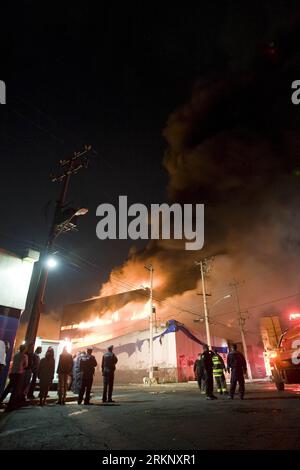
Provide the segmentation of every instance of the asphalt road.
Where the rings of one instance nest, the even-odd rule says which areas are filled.
[[[222,397],[214,401],[208,401],[200,394],[195,384],[177,384],[146,388],[142,386],[117,387],[114,396],[118,403],[110,405],[102,405],[97,393],[91,406],[78,405],[75,401],[62,406],[51,404],[43,408],[36,406],[30,406],[11,413],[0,413],[0,449],[46,449],[81,449],[106,450],[125,449],[170,450],[255,449],[300,449],[300,386],[289,386],[285,392],[277,392],[271,383],[247,384],[247,393],[243,401],[237,397],[232,401]]]

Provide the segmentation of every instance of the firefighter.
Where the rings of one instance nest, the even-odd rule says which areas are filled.
[[[215,379],[217,387],[217,392],[221,394],[226,394],[227,392],[226,382],[224,372],[225,368],[226,370],[224,362],[221,356],[215,351],[212,357],[213,367],[213,375]]]
[[[239,390],[240,398],[243,399],[245,391],[245,384],[244,375],[247,370],[246,362],[243,354],[236,350],[238,345],[234,344],[231,351],[227,357],[227,368],[228,372],[231,372],[230,389],[230,393],[228,398],[233,399],[235,392],[237,383],[239,383]]]
[[[194,368],[193,368],[196,380],[197,380],[198,384],[201,394],[205,394],[205,380],[203,364],[201,358],[201,353],[199,353],[197,358],[194,364]]]
[[[213,352],[209,350],[209,349],[208,345],[204,345],[203,348],[203,352],[201,356],[201,361],[203,365],[205,380],[205,387],[206,399],[208,400],[212,400],[217,399],[217,397],[213,395],[213,364],[212,360]]]

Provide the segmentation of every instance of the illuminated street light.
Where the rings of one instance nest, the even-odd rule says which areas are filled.
[[[213,303],[210,307],[210,309],[211,309],[220,302],[225,299],[230,298],[233,296],[230,294],[226,294],[226,295],[222,297]]]
[[[209,322],[208,309],[206,305],[206,315],[203,317],[198,316],[200,317],[198,319],[194,319],[193,322],[195,323],[206,322],[207,340],[208,341],[210,341],[210,339]],[[227,294],[220,298],[216,301],[210,306],[210,310],[214,308],[218,303],[228,298],[231,298],[232,296],[231,294]],[[198,295],[200,295],[199,293]]]
[[[58,217],[57,222],[55,228],[55,238],[61,234],[64,233],[72,231],[77,230],[77,217],[86,215],[88,213],[88,209],[83,207],[84,208],[73,209],[75,208],[69,208],[62,210]]]
[[[63,169],[62,174],[57,175],[51,174],[50,177],[53,182],[63,183],[60,195],[56,202],[55,209],[50,229],[42,256],[43,261],[40,266],[39,272],[37,276],[37,281],[36,290],[30,311],[25,338],[27,344],[34,344],[36,339],[41,313],[41,307],[43,304],[48,274],[48,268],[54,267],[53,261],[47,262],[48,256],[52,251],[53,245],[58,236],[64,233],[77,230],[76,217],[84,215],[89,211],[85,208],[69,208],[67,202],[67,196],[69,185],[72,175],[76,174],[80,170],[88,167],[89,159],[88,153],[93,149],[90,145],[85,145],[82,151],[75,152],[70,158],[60,160],[60,164]]]
[[[83,216],[87,214],[88,212],[88,208],[82,208],[78,209],[75,213],[74,216]]]
[[[58,263],[56,259],[52,256],[47,258],[46,264],[49,269],[52,269],[56,267]]]

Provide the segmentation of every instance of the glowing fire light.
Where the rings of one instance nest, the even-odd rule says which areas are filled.
[[[87,346],[101,343],[131,331],[133,323],[141,321],[147,321],[149,316],[150,300],[146,302],[130,302],[119,311],[107,312],[99,318],[99,316],[86,321],[81,321],[80,323],[62,326],[60,330],[66,332],[69,330],[81,330],[80,337],[73,337],[72,342],[73,350],[78,350]]]
[[[77,338],[73,339],[73,349],[77,350],[84,347],[97,344],[103,342],[107,341],[111,339],[113,335],[112,334],[109,334],[105,335],[87,335],[82,338]]]
[[[62,331],[73,329],[78,329],[82,330],[94,328],[101,326],[105,326],[110,325],[124,321],[134,321],[147,318],[149,315],[149,310],[150,300],[146,304],[134,303],[132,302],[128,304],[124,310],[123,315],[116,311],[105,317],[97,317],[91,320],[86,321],[82,321],[78,324],[66,325],[61,328]]]
[[[289,318],[289,320],[293,321],[299,319],[300,319],[300,313],[293,312],[295,313],[290,313]]]
[[[83,321],[79,323],[77,328],[80,329],[87,329],[98,326],[102,326],[111,324],[113,321],[112,319],[108,319],[96,318],[95,320],[87,321]]]
[[[71,353],[72,349],[72,343],[69,338],[65,338],[62,343],[63,348],[66,348],[69,353]]]

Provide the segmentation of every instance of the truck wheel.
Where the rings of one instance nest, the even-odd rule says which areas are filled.
[[[276,387],[278,391],[284,391],[284,382],[276,382]]]

